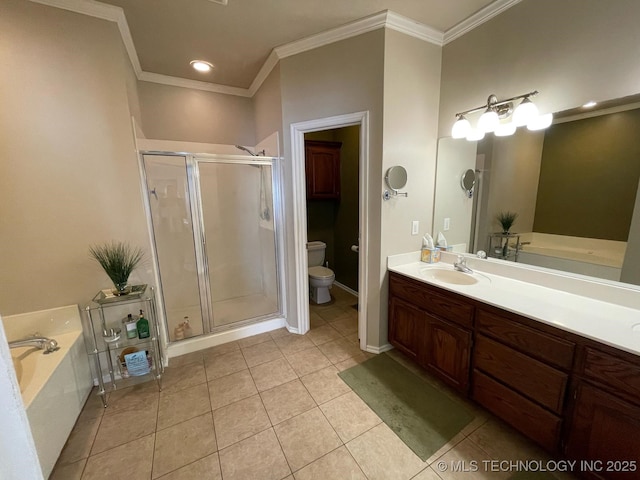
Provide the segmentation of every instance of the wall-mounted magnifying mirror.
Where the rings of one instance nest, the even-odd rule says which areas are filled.
[[[400,192],[399,190],[405,187],[407,180],[407,172],[405,168],[401,166],[393,166],[388,169],[385,176],[385,182],[392,192],[385,190],[383,196],[384,200],[388,200],[392,194],[398,196],[408,196],[408,192]]]
[[[475,185],[476,181],[476,172],[472,169],[468,169],[461,175],[461,186],[465,193],[468,198],[472,198],[473,194],[473,189]]]

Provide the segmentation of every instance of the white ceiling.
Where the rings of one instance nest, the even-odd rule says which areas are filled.
[[[419,32],[416,36],[431,39],[435,36],[441,42],[459,35],[515,4],[521,0],[101,0],[32,0],[116,21],[139,79],[173,84],[205,82],[204,89],[250,96],[273,62],[274,49],[354,22],[360,26],[360,20],[366,17],[379,19],[382,15],[374,15],[388,10],[393,17],[393,21],[410,30]],[[202,74],[192,69],[189,63],[193,59],[206,60],[215,66],[213,72]]]

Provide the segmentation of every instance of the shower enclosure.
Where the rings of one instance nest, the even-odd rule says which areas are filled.
[[[281,316],[281,298],[279,284],[277,219],[278,191],[277,159],[234,155],[195,155],[161,152],[142,152],[141,156],[149,203],[156,259],[168,335],[171,342],[194,336],[210,334],[234,327]]]

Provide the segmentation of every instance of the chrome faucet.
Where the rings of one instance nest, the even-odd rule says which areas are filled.
[[[465,273],[473,273],[473,272],[466,264],[466,259],[464,256],[460,255],[457,258],[457,262],[453,262],[455,263],[453,265],[455,270]]]
[[[55,351],[60,348],[56,340],[47,338],[47,337],[34,336],[10,342],[9,343],[9,348],[16,348],[28,346],[32,346],[40,349],[45,351],[42,353],[47,354]]]

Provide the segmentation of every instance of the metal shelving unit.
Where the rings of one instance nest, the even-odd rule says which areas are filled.
[[[114,296],[107,290],[100,291],[94,298],[91,304],[85,307],[84,330],[88,354],[93,357],[99,389],[98,394],[102,397],[103,405],[107,407],[107,392],[156,379],[159,391],[162,386],[161,381],[164,370],[162,351],[160,347],[156,305],[154,288],[141,285],[134,287],[130,295]],[[129,312],[137,319],[139,310],[143,310],[149,325],[150,336],[146,338],[127,338],[125,326],[122,322]],[[149,366],[149,372],[141,375],[130,375],[123,361],[124,354],[145,350]],[[115,329],[120,329],[119,336],[114,333]]]

